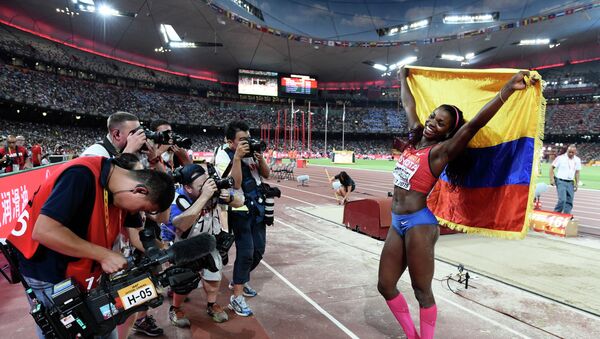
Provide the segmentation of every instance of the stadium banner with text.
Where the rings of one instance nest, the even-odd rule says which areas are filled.
[[[0,177],[0,195],[1,205],[0,210],[1,214],[0,225],[0,239],[5,239],[10,232],[21,213],[40,185],[60,164],[59,163],[20,172],[11,174],[7,174]]]
[[[536,173],[532,165],[538,161],[542,144],[545,108],[545,100],[542,95],[541,80],[534,86],[530,85],[527,77],[527,88],[516,92],[509,97],[493,119],[477,133],[468,145],[466,151],[473,163],[463,184],[453,188],[444,171],[428,198],[428,205],[441,224],[455,230],[502,238],[520,239],[525,236],[529,227],[529,215],[533,206]],[[462,110],[467,121],[473,118],[485,104],[497,96],[502,87],[518,70],[514,69],[449,69],[418,67],[409,67],[408,83],[415,98],[418,117],[423,122],[441,104],[455,105]],[[540,78],[537,72],[531,71],[530,76]]]
[[[533,210],[531,214],[530,225],[533,230],[537,232],[544,232],[548,234],[564,237],[577,236],[578,234],[578,223],[573,218],[573,214],[565,214],[553,211]]]

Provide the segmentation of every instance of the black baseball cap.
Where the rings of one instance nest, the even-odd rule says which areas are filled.
[[[181,171],[182,177],[182,184],[187,185],[191,184],[193,181],[204,174],[205,174],[205,171],[203,167],[199,165],[195,164],[188,164],[183,167]]]

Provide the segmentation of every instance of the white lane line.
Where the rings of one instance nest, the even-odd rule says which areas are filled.
[[[351,338],[356,339],[360,338],[346,327],[339,321],[326,311],[317,303],[305,294],[282,275],[267,263],[263,260],[260,262],[265,266],[274,274],[299,295],[309,303],[322,314],[330,320],[334,324],[344,332]]]
[[[307,204],[314,207],[319,207],[319,206],[302,200],[288,196],[289,195],[282,195],[282,198],[285,198],[297,201],[302,203]]]
[[[484,316],[469,309],[451,301],[445,298],[438,295],[437,294],[434,298],[443,300],[443,301],[452,305],[477,317],[481,319],[489,322],[494,325],[503,329],[513,334],[522,338],[531,338],[510,328],[496,321]]]
[[[505,330],[518,336],[522,338],[531,338],[521,333],[517,332],[506,326],[496,321],[475,312],[451,301],[450,300],[436,294],[436,299],[440,299],[447,303],[452,305],[458,308],[474,315],[485,321],[487,321],[492,324]],[[326,242],[323,240],[315,237],[285,222],[279,221],[278,222],[294,230],[320,242]],[[287,282],[294,290],[296,290],[291,283]],[[282,277],[280,277],[282,280],[287,281]],[[296,291],[300,294],[302,292]],[[276,272],[273,270],[274,274]]]
[[[330,199],[336,200],[335,197],[329,196],[324,195],[316,193],[303,190],[299,189],[284,185],[280,183],[279,187],[285,187],[285,188],[310,194],[323,197]]]

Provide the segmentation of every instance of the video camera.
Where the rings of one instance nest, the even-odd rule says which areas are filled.
[[[243,157],[253,157],[255,152],[258,153],[263,153],[267,146],[265,142],[261,140],[250,138],[243,138],[240,140],[245,140],[248,142],[249,148],[249,152]]]
[[[133,313],[160,306],[164,300],[160,289],[170,286],[175,293],[187,294],[197,287],[200,280],[199,270],[206,268],[212,271],[217,271],[216,264],[209,253],[214,250],[228,250],[232,243],[226,239],[216,240],[212,234],[202,234],[176,243],[166,250],[161,250],[156,247],[156,241],[152,230],[144,229],[139,236],[146,251],[138,262],[126,269],[111,276],[103,275],[98,287],[84,292],[71,277],[53,286],[52,294],[46,297],[53,303],[51,307],[44,306],[29,287],[24,283],[27,293],[32,301],[31,314],[47,339],[87,338],[110,333],[118,324],[122,324]],[[162,263],[170,262],[173,266],[161,271]]]

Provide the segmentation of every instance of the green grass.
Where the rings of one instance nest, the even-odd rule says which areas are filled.
[[[395,161],[379,160],[366,160],[358,159],[356,163],[352,164],[334,164],[328,159],[310,159],[308,164],[321,165],[325,165],[335,167],[344,167],[362,169],[377,170],[392,171],[395,165]],[[595,189],[600,189],[600,167],[593,167],[583,166],[580,175],[580,179],[583,184],[582,188]],[[537,182],[542,182],[549,183],[549,164],[543,163],[541,170],[541,174],[537,180]]]
[[[580,174],[580,180],[583,184],[582,188],[593,189],[600,189],[600,167],[582,166]],[[539,177],[537,182],[542,182],[549,183],[549,170],[550,164],[544,163],[541,168],[541,174]]]
[[[342,167],[362,169],[392,171],[395,166],[395,161],[381,160],[369,160],[357,159],[355,164],[336,164],[332,163],[330,159],[309,159],[309,164],[322,165],[330,166],[335,167]]]

